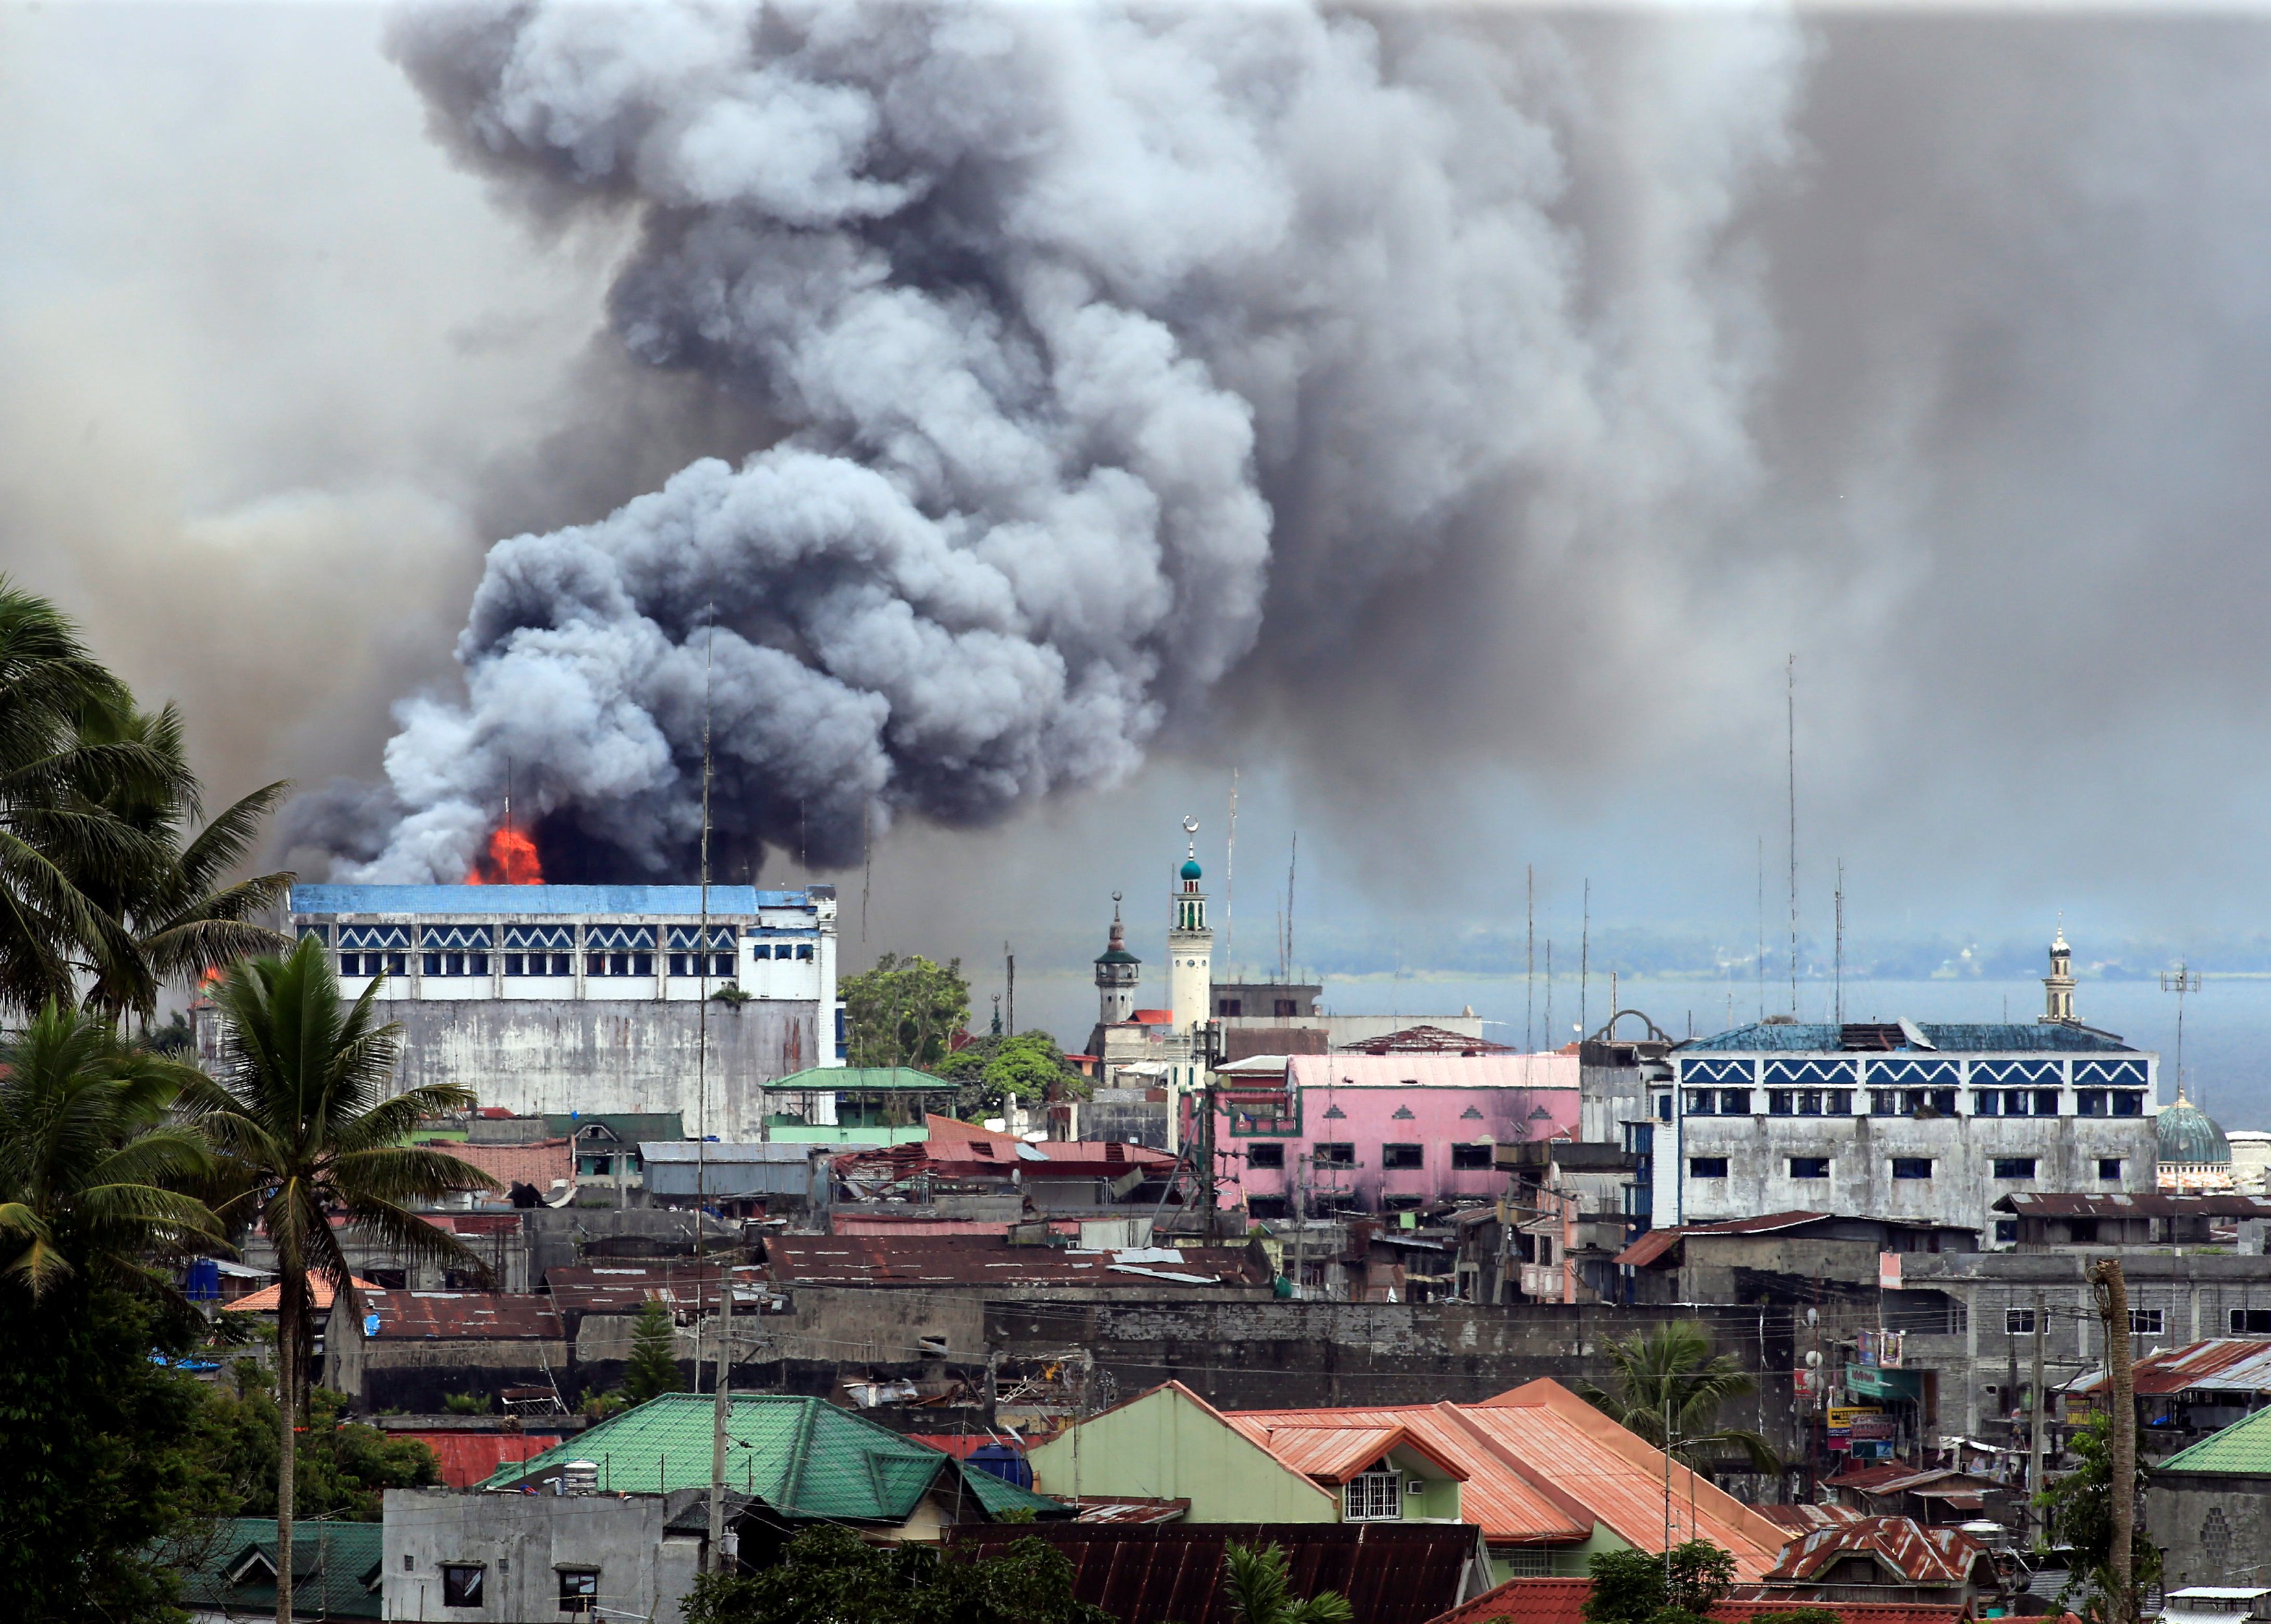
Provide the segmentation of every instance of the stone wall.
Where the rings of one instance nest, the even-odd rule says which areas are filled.
[[[2148,1484],[2146,1498],[2146,1527],[2154,1543],[2164,1550],[2164,1590],[2192,1586],[2257,1586],[2262,1583],[2264,1553],[2271,1549],[2271,1477],[2185,1472],[2156,1474]]]

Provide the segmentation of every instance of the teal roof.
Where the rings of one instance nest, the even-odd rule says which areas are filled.
[[[1180,868],[1180,873],[1181,878],[1187,881],[1196,881],[1202,877],[1202,868],[1196,859],[1193,857],[1187,860]]]
[[[2271,1475],[2271,1410],[2265,1410],[2226,1428],[2160,1463],[2155,1471]]]
[[[377,1620],[383,1615],[379,1588],[383,1531],[381,1523],[294,1522],[294,1614],[313,1618]],[[182,1580],[182,1603],[192,1608],[251,1617],[275,1616],[277,1527],[275,1519],[235,1518],[221,1520],[212,1539],[198,1538],[190,1545],[194,1555],[176,1568]]]
[[[804,1091],[818,1090],[879,1091],[955,1091],[957,1084],[929,1073],[908,1067],[874,1068],[836,1067],[832,1068],[808,1068],[764,1085],[771,1091]]]
[[[903,1523],[934,1484],[959,1482],[991,1516],[1014,1509],[1067,1516],[1071,1510],[815,1397],[735,1393],[729,1401],[726,1484],[789,1517]],[[482,1487],[508,1490],[541,1479],[571,1460],[599,1464],[601,1490],[654,1493],[709,1486],[713,1449],[713,1398],[682,1392],[652,1399],[526,1461],[504,1465]]]
[[[2157,1161],[2165,1164],[2220,1166],[2229,1164],[2232,1157],[2223,1129],[2204,1113],[2182,1099],[2161,1110],[2156,1115]]]

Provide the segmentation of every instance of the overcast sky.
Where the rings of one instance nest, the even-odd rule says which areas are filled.
[[[1992,971],[2026,975],[2061,912],[2084,960],[2271,969],[2264,936],[2271,484],[2271,17],[1946,12],[1799,12],[1771,71],[1787,104],[1744,162],[1697,277],[1708,284],[1739,477],[1652,507],[1567,507],[1551,523],[1518,480],[1405,559],[1375,536],[1368,574],[1287,527],[1255,648],[1214,693],[1175,712],[1125,782],[1043,799],[979,830],[901,819],[868,875],[865,947],[992,957],[1013,937],[1033,986],[1077,987],[1120,889],[1142,937],[1156,935],[1187,811],[1217,875],[1233,767],[1240,771],[1235,956],[1270,965],[1292,833],[1300,831],[1295,957],[1322,971],[1519,969],[1529,865],[1560,964],[1574,952],[1589,877],[1595,952],[1634,970],[1749,963],[1763,915],[1769,951],[1788,935],[1784,659],[1795,658],[1802,959],[1827,960],[1836,863],[1845,863],[1850,961],[1912,975],[1971,948]],[[489,542],[512,532],[595,519],[701,454],[747,455],[768,432],[706,378],[637,366],[608,327],[606,296],[632,237],[621,217],[566,217],[542,227],[451,161],[370,10],[83,6],[0,11],[0,568],[65,605],[145,696],[179,700],[214,791],[376,775],[397,699],[456,682],[450,651]],[[1596,99],[1562,121],[1567,179],[1550,212],[1588,257],[1572,272],[1580,303],[1649,253],[1664,211],[1638,204],[1719,127],[1664,112],[1708,101],[1748,18],[1710,12],[1644,57],[1629,19],[1523,15],[1508,41],[1526,69],[1560,50],[1582,65],[1551,93]],[[1417,7],[1385,26],[1403,50],[1449,22]],[[830,875],[860,911],[859,869]]]

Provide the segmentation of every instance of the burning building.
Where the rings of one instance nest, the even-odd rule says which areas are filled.
[[[471,1087],[481,1103],[520,1114],[681,1112],[688,1131],[728,1138],[761,1138],[764,1084],[807,1068],[842,1064],[845,1019],[837,992],[836,898],[833,887],[763,891],[743,884],[709,887],[705,937],[702,890],[694,885],[555,885],[488,883],[479,871],[462,885],[296,885],[290,895],[288,927],[301,937],[316,936],[334,956],[345,996],[376,987],[388,1017],[404,1027],[403,1086],[446,1082]],[[509,853],[497,860],[506,876],[519,878]]]

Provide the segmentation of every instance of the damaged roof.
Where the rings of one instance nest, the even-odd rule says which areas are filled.
[[[2135,1359],[2133,1367],[2133,1389],[2138,1397],[2165,1397],[2188,1391],[2250,1394],[2271,1391],[2271,1338],[2217,1337]],[[2072,1394],[2092,1393],[2105,1383],[2106,1374],[2102,1367],[2076,1378],[2066,1389]]]
[[[2196,1217],[2230,1218],[2271,1218],[2271,1199],[2242,1195],[2074,1194],[2028,1193],[2006,1196],[1992,1203],[1994,1210],[2011,1212],[2023,1218],[2156,1218]]]
[[[718,1300],[719,1264],[684,1260],[659,1262],[601,1262],[558,1266],[546,1270],[543,1287],[563,1313],[629,1314],[637,1312],[651,1297],[672,1309],[714,1308]],[[746,1300],[763,1282],[762,1270],[736,1267],[736,1302]]]
[[[377,1316],[377,1340],[559,1340],[564,1333],[552,1300],[538,1293],[436,1292],[376,1289],[361,1293],[366,1315]]]
[[[902,1286],[919,1285],[1082,1285],[1124,1288],[1161,1285],[1269,1287],[1273,1276],[1244,1248],[1180,1248],[1161,1247],[1090,1251],[1048,1246],[1016,1246],[990,1236],[785,1235],[767,1240],[771,1278],[780,1285]]]
[[[1869,1556],[1907,1583],[1954,1584],[1968,1581],[1977,1562],[1988,1554],[1984,1546],[1956,1527],[1925,1527],[1908,1516],[1874,1516],[1818,1528],[1789,1543],[1776,1566],[1765,1576],[1766,1583],[1812,1581],[1838,1560],[1852,1556]]]
[[[1888,1024],[1901,1034],[1897,1045],[1887,1040],[1888,1024],[1829,1024],[1769,1021],[1742,1025],[1712,1036],[1689,1039],[1675,1046],[1674,1053],[1833,1053],[1879,1051],[1887,1048],[1960,1054],[1993,1053],[2137,1053],[2117,1035],[2079,1025],[2057,1023],[1936,1024],[1900,1021]],[[1917,1045],[1911,1033],[1921,1035],[1925,1042]]]

